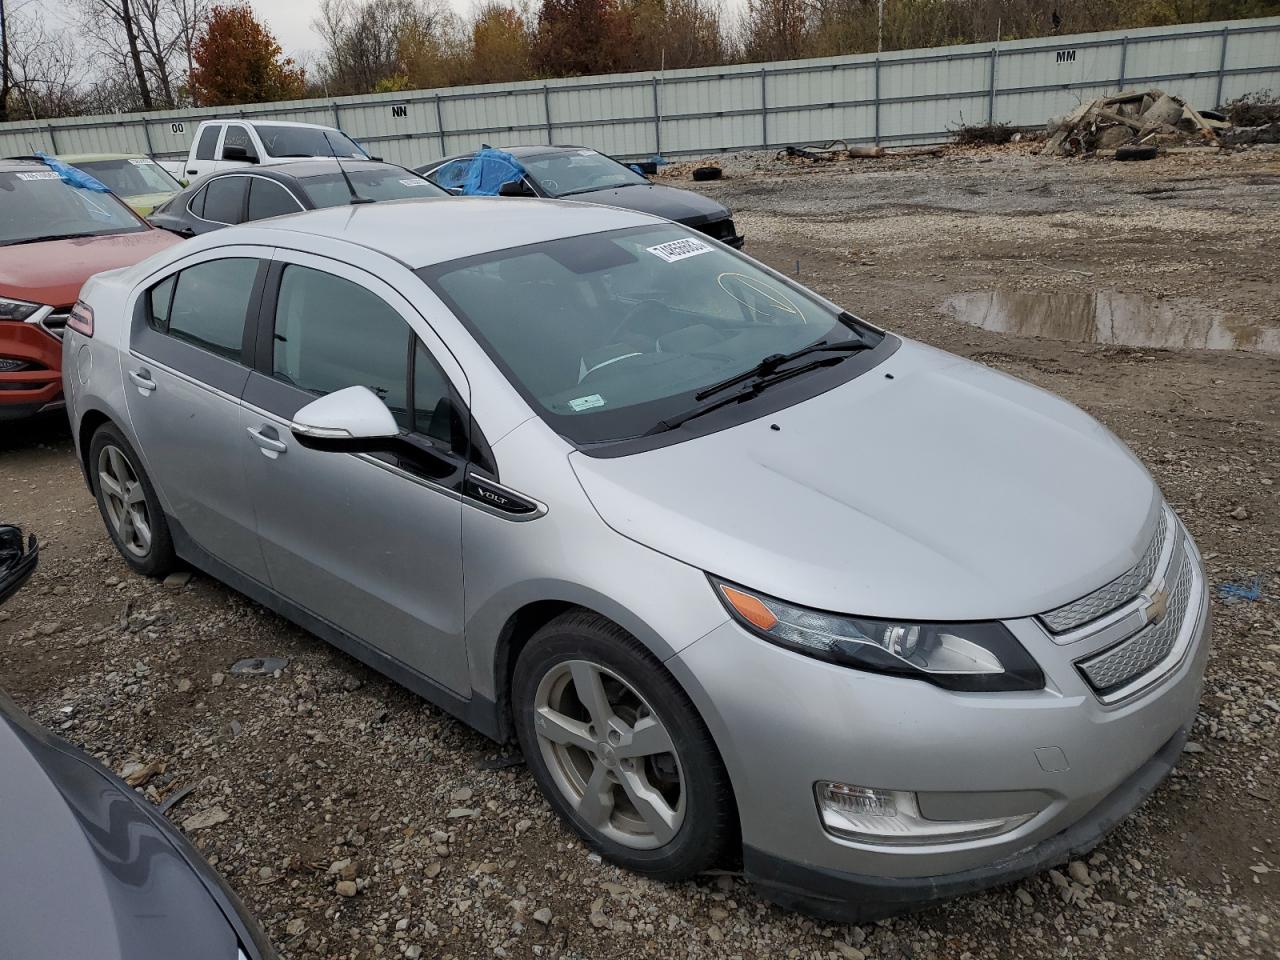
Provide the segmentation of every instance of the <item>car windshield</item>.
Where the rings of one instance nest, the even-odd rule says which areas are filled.
[[[362,148],[341,131],[330,129],[258,124],[256,130],[269,156],[277,158],[286,157],[323,157],[335,155],[344,158],[367,159],[368,155]]]
[[[878,340],[880,335],[737,254],[673,224],[560,239],[424,268],[417,273],[449,304],[518,388],[558,431],[580,442],[627,439],[650,431],[664,418],[689,408],[700,390],[757,366],[764,358],[787,353],[820,341]]]
[[[114,196],[73,186],[63,181],[55,171],[33,168],[29,170],[0,172],[0,246],[73,237],[139,232],[147,229],[144,223]]]
[[[166,171],[152,160],[145,158],[130,158],[78,162],[74,164],[77,168],[93,176],[111,189],[117,196],[130,197],[161,193],[173,193],[181,190],[181,185]]]
[[[612,159],[589,149],[581,149],[521,159],[522,164],[530,176],[547,195],[557,197],[586,192],[649,183],[643,176]]]
[[[447,196],[447,192],[421,176],[404,169],[390,166],[376,169],[348,169],[347,173],[358,195],[363,198],[378,201]],[[302,182],[315,207],[329,207],[350,204],[351,196],[341,172],[336,172],[302,178]]]

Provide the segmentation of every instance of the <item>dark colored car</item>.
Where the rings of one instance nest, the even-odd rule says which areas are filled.
[[[0,159],[0,422],[62,408],[61,338],[81,286],[93,274],[133,264],[180,241],[170,234],[152,229],[117,197],[70,184],[38,159]]]
[[[443,196],[447,193],[423,176],[398,165],[375,161],[345,161],[309,160],[220,171],[200,179],[162,205],[149,218],[153,225],[183,236],[199,235],[231,225],[315,209],[356,203]]]
[[[744,238],[738,234],[729,210],[718,202],[694,192],[654,183],[634,169],[596,151],[583,147],[535,145],[502,148],[520,161],[526,172],[522,181],[502,186],[502,195],[570,199],[613,206],[659,216],[695,229],[736,248],[743,247]],[[461,185],[474,154],[470,153],[433,162],[415,169],[455,195],[461,193]]]
[[[147,800],[91,758],[34,722],[0,689],[0,901],[0,956],[34,960],[64,960],[78,956],[98,960],[272,960],[275,955],[258,925],[190,843]],[[25,546],[20,529],[0,525],[0,602],[16,591],[35,569],[38,555],[34,536]]]

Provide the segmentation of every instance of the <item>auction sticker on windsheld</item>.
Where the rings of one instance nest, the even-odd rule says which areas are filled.
[[[668,242],[647,248],[650,253],[669,263],[675,262],[712,251],[712,249],[708,244],[693,238],[687,238]]]
[[[573,399],[569,401],[570,408],[575,412],[580,412],[605,405],[605,401],[603,397],[597,394],[587,396]]]
[[[61,178],[58,173],[50,171],[51,172],[34,172],[28,173],[20,172],[16,174],[20,180],[27,181],[56,180]]]

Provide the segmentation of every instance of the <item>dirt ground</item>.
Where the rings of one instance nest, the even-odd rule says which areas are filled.
[[[753,253],[878,324],[1025,378],[1083,406],[1135,449],[1193,532],[1214,582],[1214,645],[1199,719],[1181,766],[1156,795],[1085,862],[918,914],[863,927],[829,926],[768,906],[732,874],[667,887],[630,876],[588,855],[552,817],[513,748],[497,746],[225,587],[200,576],[175,590],[131,575],[110,547],[59,418],[4,429],[0,441],[0,516],[37,532],[46,547],[38,577],[0,612],[0,681],[35,717],[113,767],[164,762],[145,788],[156,801],[193,788],[168,814],[178,823],[209,813],[186,830],[256,912],[284,957],[801,958],[1273,958],[1280,949],[1280,854],[1278,838],[1280,691],[1280,355],[1264,353],[1280,328],[1280,153],[1258,149],[1227,158],[1185,154],[1141,164],[1041,159],[1015,147],[925,159],[841,162],[817,168],[754,156],[720,158],[728,176],[706,188],[731,206]],[[255,655],[287,658],[278,675],[236,677],[229,666]],[[1258,582],[1261,598],[1229,602],[1217,585]],[[972,303],[999,333],[961,323]],[[356,896],[339,896],[337,880],[355,877]],[[1248,350],[1194,349],[1221,343]]]

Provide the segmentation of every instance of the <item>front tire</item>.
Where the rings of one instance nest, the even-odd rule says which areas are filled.
[[[105,423],[94,434],[90,443],[89,460],[92,487],[107,531],[120,554],[133,570],[147,576],[161,578],[174,570],[177,560],[166,519],[155,492],[134,449],[114,425]]]
[[[682,689],[642,645],[614,623],[584,611],[563,615],[539,630],[519,655],[512,684],[516,733],[529,766],[552,807],[601,856],[632,871],[665,881],[680,880],[720,864],[736,832],[733,798],[726,773],[711,736]]]

